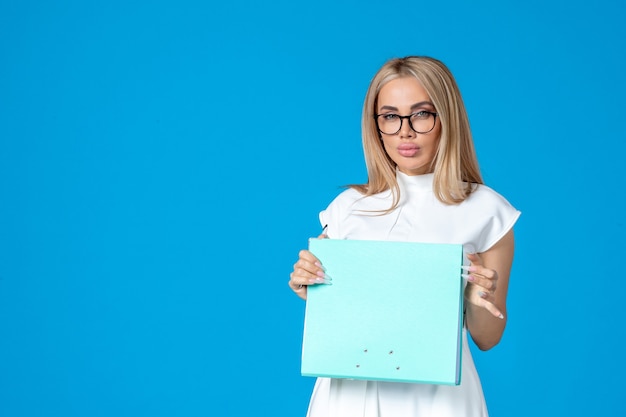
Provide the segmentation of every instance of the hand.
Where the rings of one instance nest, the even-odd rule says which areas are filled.
[[[496,271],[483,266],[483,262],[480,256],[476,254],[468,254],[467,256],[471,263],[467,270],[469,274],[462,275],[469,281],[465,291],[465,299],[472,304],[486,309],[495,317],[502,319],[504,318],[503,313],[495,306],[495,292],[497,288],[498,275]]]
[[[320,284],[327,283],[326,279],[324,269],[318,259],[308,250],[301,250],[299,253],[299,259],[294,265],[294,269],[290,276],[289,286],[299,297],[306,300],[307,288],[308,285]],[[326,234],[322,234],[317,238],[327,238]]]

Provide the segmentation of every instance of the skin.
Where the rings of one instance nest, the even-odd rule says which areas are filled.
[[[431,165],[436,153],[441,128],[439,119],[436,119],[436,124],[433,130],[425,134],[419,134],[411,129],[407,120],[403,120],[401,131],[394,135],[380,134],[386,152],[395,163],[400,171],[408,175],[419,175],[432,172]],[[386,114],[391,113],[403,116],[418,112],[422,110],[434,112],[434,107],[427,92],[415,78],[404,77],[390,81],[381,88],[378,97],[377,114]],[[409,145],[417,147],[417,152],[413,155],[408,156],[401,154],[401,148]]]
[[[501,339],[506,323],[506,302],[509,278],[513,258],[514,246],[513,230],[511,230],[488,250],[482,253],[467,255],[470,262],[469,270],[463,276],[469,281],[465,291],[466,309],[466,325],[476,345],[482,350],[487,350],[495,346]],[[385,150],[401,172],[410,175],[419,175],[431,172],[430,168],[437,148],[441,126],[438,118],[435,127],[430,133],[418,134],[409,127],[408,121],[404,120],[400,131],[394,135],[381,135]],[[388,112],[406,116],[420,110],[435,111],[425,90],[415,78],[406,77],[390,81],[379,91],[377,114]],[[301,250],[290,277],[289,286],[299,297],[306,300],[307,286],[323,283],[325,278],[323,266],[315,256],[307,250]],[[408,156],[401,153],[402,144],[410,143],[417,152]],[[327,238],[325,234],[317,238]]]

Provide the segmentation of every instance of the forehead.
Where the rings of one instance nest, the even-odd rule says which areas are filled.
[[[387,82],[380,90],[378,96],[378,107],[386,105],[397,107],[406,106],[410,106],[416,103],[427,101],[431,101],[429,95],[421,83],[415,77],[400,77]]]

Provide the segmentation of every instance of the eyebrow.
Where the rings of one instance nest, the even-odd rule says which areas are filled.
[[[423,102],[419,102],[412,105],[411,108],[412,111],[418,108],[420,108],[426,106],[434,107],[433,103],[429,101],[421,101]],[[393,106],[385,105],[380,108],[380,111],[385,110],[398,111],[399,109],[398,108]]]

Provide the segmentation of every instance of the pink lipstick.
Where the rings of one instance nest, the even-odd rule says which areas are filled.
[[[399,154],[405,157],[410,157],[414,156],[419,152],[420,148],[420,147],[415,144],[409,143],[403,143],[405,144],[400,144],[397,148]]]

